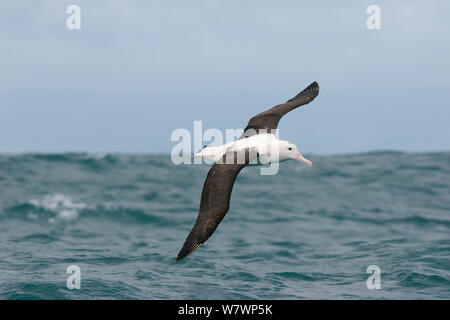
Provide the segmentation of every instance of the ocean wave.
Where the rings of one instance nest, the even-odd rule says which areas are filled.
[[[139,208],[127,207],[123,207],[113,204],[89,205],[85,203],[74,200],[68,196],[60,194],[53,195],[47,195],[40,199],[32,199],[24,203],[17,204],[7,208],[6,207],[1,216],[4,219],[21,219],[31,221],[46,221],[51,224],[69,222],[81,219],[98,218],[102,218],[111,221],[115,221],[123,223],[136,223],[153,224],[167,226],[174,224],[170,219],[158,214],[153,214],[148,211]],[[164,212],[164,210],[159,211]]]
[[[313,169],[304,168],[294,161],[281,163],[278,175],[260,177],[258,168],[247,168],[239,175],[233,190],[229,212],[212,237],[193,255],[175,264],[174,259],[197,217],[203,183],[210,167],[202,165],[173,165],[169,155],[141,155],[73,153],[57,154],[0,154],[0,268],[6,274],[0,284],[0,299],[126,299],[239,298],[262,299],[329,298],[444,298],[449,296],[450,208],[450,152],[430,153],[380,152],[326,156],[312,155]],[[65,283],[67,265],[78,264],[82,271],[82,290],[68,290]],[[382,269],[382,290],[368,290],[366,286],[366,268],[374,263]]]
[[[42,199],[33,199],[28,202],[35,207],[44,209],[44,210],[53,212],[57,215],[49,219],[49,222],[53,223],[59,220],[68,221],[73,220],[78,218],[79,212],[87,207],[87,205],[83,203],[74,202],[70,197],[64,195],[59,194],[47,195]]]

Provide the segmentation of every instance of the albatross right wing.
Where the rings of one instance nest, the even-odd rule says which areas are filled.
[[[181,260],[195,251],[212,235],[228,211],[232,189],[236,178],[240,171],[257,156],[256,152],[247,149],[244,151],[239,151],[229,152],[224,155],[221,161],[215,164],[209,171],[203,187],[201,198],[201,202],[197,219],[182,248],[178,254],[176,261]]]

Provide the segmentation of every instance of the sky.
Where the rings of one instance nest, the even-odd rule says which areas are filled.
[[[243,128],[251,117],[294,96],[313,81],[318,81],[321,89],[319,96],[311,103],[286,115],[279,123],[280,138],[294,142],[303,153],[332,154],[380,150],[423,151],[450,150],[450,32],[450,1],[381,0],[361,1],[201,1],[27,0],[1,1],[0,13],[0,152],[94,152],[169,153],[177,143],[170,139],[174,129],[185,128],[192,132],[196,120],[203,120],[203,129],[216,128],[221,130]],[[81,8],[81,30],[69,30],[65,24],[69,16],[65,11],[70,4]],[[368,5],[380,7],[381,30],[369,30],[366,25]]]

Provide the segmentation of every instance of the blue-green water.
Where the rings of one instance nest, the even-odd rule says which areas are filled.
[[[191,165],[173,166],[168,155],[155,156],[70,154],[0,154],[0,299],[313,299],[328,298],[441,299],[450,297],[450,153],[425,153],[375,152],[361,154],[330,156],[309,156],[315,165],[310,169],[293,162],[284,162],[276,176],[261,176],[257,167],[245,168],[238,177],[233,192],[230,210],[213,236],[194,254],[176,264],[174,260],[196,218],[202,186],[209,166]],[[74,264],[81,268],[81,289],[70,290],[66,287],[67,267]],[[376,264],[381,270],[381,289],[368,290],[366,268]]]

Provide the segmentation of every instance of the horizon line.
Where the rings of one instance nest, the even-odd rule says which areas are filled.
[[[54,155],[73,154],[83,154],[106,155],[138,155],[136,156],[166,155],[170,156],[172,154],[169,152],[153,152],[131,151],[82,151],[78,150],[54,151],[41,151],[19,150],[0,150],[0,155],[25,155],[48,154]],[[368,154],[373,153],[392,153],[415,154],[438,153],[445,153],[450,152],[450,147],[449,149],[431,150],[423,151],[411,150],[389,149],[379,149],[360,151],[353,151],[338,153],[332,152],[328,153],[318,152],[304,152],[304,154],[316,156],[323,156],[346,155]]]

